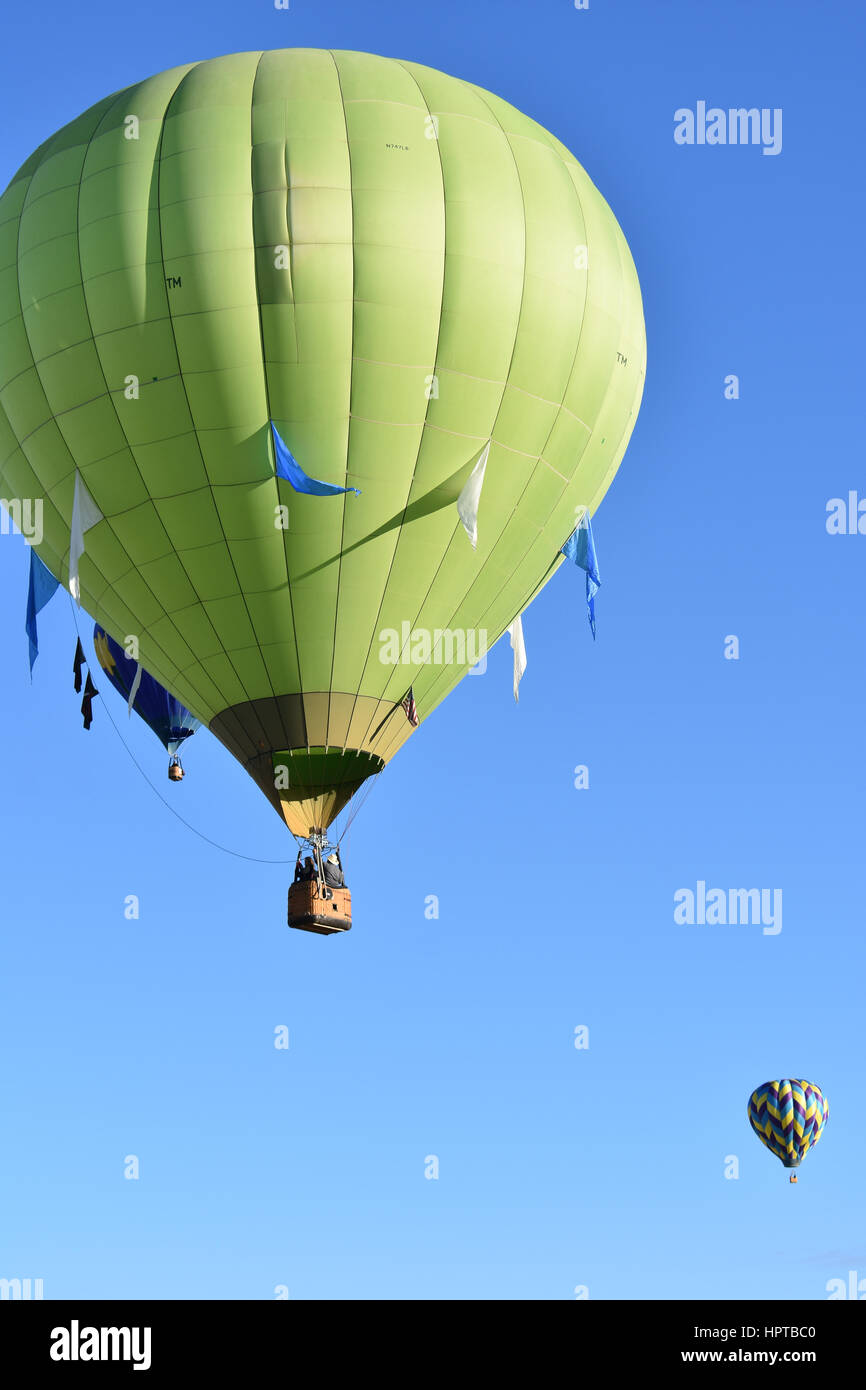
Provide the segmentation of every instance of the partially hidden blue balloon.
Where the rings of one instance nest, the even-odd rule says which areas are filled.
[[[134,710],[154,732],[173,759],[177,757],[179,746],[200,727],[200,723],[180,701],[143,669],[133,705]],[[97,624],[94,629],[94,646],[99,663],[114,688],[128,703],[138,669],[138,663]]]

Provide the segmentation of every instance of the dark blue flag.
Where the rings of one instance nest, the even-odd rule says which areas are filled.
[[[329,496],[352,492],[360,496],[360,489],[353,487],[342,487],[317,480],[310,477],[304,472],[281,437],[275,425],[271,422],[275,450],[276,466],[276,475],[288,481],[297,492],[318,496]]]
[[[37,615],[50,599],[58,587],[59,583],[40,559],[35,549],[31,545],[30,552],[30,568],[25,627],[29,641],[29,657],[31,677],[33,668],[38,652]]]
[[[586,572],[586,595],[590,625],[594,640],[596,635],[596,627],[594,599],[601,582],[599,574],[594,540],[589,512],[585,511],[577,528],[562,549],[562,554],[572,561]]]

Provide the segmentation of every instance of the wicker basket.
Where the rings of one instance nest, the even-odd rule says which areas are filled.
[[[293,928],[326,935],[351,930],[351,892],[347,887],[322,889],[316,880],[293,883],[288,894],[288,925]]]

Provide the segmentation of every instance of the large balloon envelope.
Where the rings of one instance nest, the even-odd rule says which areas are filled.
[[[200,722],[169,692],[147,672],[139,668],[139,663],[127,655],[126,650],[97,624],[94,629],[94,648],[101,667],[116,691],[128,702],[135,689],[133,708],[158,737],[170,755],[176,755],[181,744],[200,727]]]
[[[41,558],[56,577],[67,580],[76,471],[102,517],[86,532],[80,575],[82,603],[115,638],[136,634],[144,666],[231,749],[296,833],[327,826],[365,779],[383,767],[413,730],[399,707],[410,686],[422,721],[471,667],[483,632],[490,647],[550,577],[584,507],[594,513],[620,463],[635,421],[644,381],[645,337],[638,278],[617,221],[581,166],[555,137],[495,95],[429,68],[365,53],[288,50],[237,54],[171,69],[104,99],[50,138],[23,165],[0,200],[0,481],[4,495],[45,499]],[[271,421],[306,475],[362,495],[306,496],[276,476]],[[473,550],[454,505],[488,440],[491,444]]]
[[[784,1079],[765,1083],[754,1091],[749,1099],[748,1116],[751,1126],[763,1144],[789,1168],[797,1168],[806,1154],[819,1140],[829,1115],[829,1104],[818,1087],[806,1081]]]

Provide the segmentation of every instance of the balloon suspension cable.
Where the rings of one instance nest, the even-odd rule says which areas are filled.
[[[140,775],[167,810],[193,834],[218,851],[249,862],[278,866],[290,864],[292,859],[264,859],[239,852],[212,839],[187,821],[163,795],[149,777],[124,739],[112,715],[107,702],[103,701],[103,708],[117,736]],[[77,636],[81,641],[81,634],[74,600],[70,594],[70,605]],[[300,843],[296,835],[296,842]]]
[[[335,852],[342,868],[342,864],[339,841],[331,842],[328,837],[327,829],[318,828],[311,828],[307,836],[294,836],[299,845],[298,862],[305,848],[311,851],[311,856],[316,880],[324,898],[332,898],[332,890],[327,886],[325,876],[325,860],[328,852]]]
[[[337,838],[337,849],[341,846],[343,840],[347,835],[356,817],[365,804],[375,784],[384,770],[384,766],[366,780],[362,794],[351,805],[351,812]]]

